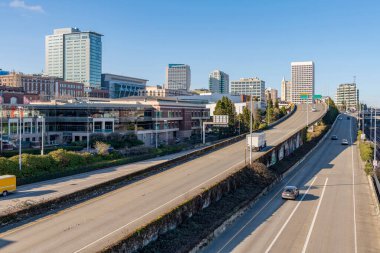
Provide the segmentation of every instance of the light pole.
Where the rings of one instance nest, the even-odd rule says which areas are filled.
[[[377,109],[375,108],[374,126],[374,166],[375,164],[377,168],[377,155],[376,157],[377,149],[377,138],[376,134],[377,135],[376,131],[377,126],[377,122],[376,118],[377,114]]]
[[[158,111],[155,111],[155,117],[156,115],[155,120],[155,133],[156,131],[155,138],[155,147],[157,150],[158,146],[158,124],[157,126],[158,122]]]
[[[42,127],[41,134],[41,155],[44,155],[44,145],[45,139],[44,141],[45,135],[45,121],[43,116],[41,116],[37,117],[41,119],[41,129]]]
[[[1,108],[0,123],[0,129],[1,127],[0,131],[1,139],[0,150],[2,154],[3,150],[3,112],[2,101],[2,96],[0,99],[1,99],[0,103],[1,102],[0,106]]]
[[[373,125],[373,121],[372,116],[373,118],[373,114],[372,111],[373,113],[373,108],[370,108],[370,125],[369,130],[370,136],[370,140],[372,140],[372,130],[371,130]]]
[[[86,137],[87,145],[87,152],[89,152],[90,146],[90,119],[93,117],[88,116],[87,119],[87,139]]]
[[[19,169],[21,172],[22,168],[22,122],[21,111],[22,107],[20,106],[18,107],[19,115]]]
[[[253,92],[252,92],[250,97],[250,101],[251,105],[250,104],[251,109],[250,116],[250,149],[249,147],[250,155],[250,166],[252,163],[252,129],[253,121],[252,123],[253,119],[252,120],[253,116]],[[252,89],[254,88],[252,87],[251,87]]]
[[[306,100],[306,104],[307,118],[307,122],[306,127],[308,127],[309,121],[309,110],[308,109],[309,99]]]

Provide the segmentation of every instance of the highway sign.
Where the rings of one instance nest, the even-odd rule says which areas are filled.
[[[317,95],[313,95],[313,99],[322,99],[322,95],[319,95],[315,94]]]
[[[218,124],[228,124],[228,119],[229,121],[228,115],[214,115],[213,118],[213,123]]]
[[[309,95],[307,94],[300,94],[300,99],[308,99],[309,97]]]

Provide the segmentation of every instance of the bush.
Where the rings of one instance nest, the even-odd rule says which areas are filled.
[[[57,164],[55,162],[49,155],[42,155],[22,154],[22,167],[21,174],[23,177],[27,177],[38,176],[54,170],[55,169]],[[19,159],[18,155],[10,158],[8,159],[12,162],[18,164]]]
[[[57,164],[59,169],[60,168],[65,168],[78,166],[86,164],[86,157],[82,154],[70,151],[68,151],[61,149],[57,150],[49,153],[48,157],[49,155]]]
[[[110,145],[106,143],[102,142],[99,142],[99,141],[95,143],[95,147],[97,151],[98,155],[100,155],[105,156],[109,154],[109,151],[108,151],[110,147]]]
[[[13,175],[20,176],[21,173],[19,169],[18,161],[18,159],[16,163],[14,160],[12,160],[2,157],[0,157],[0,175],[10,174]]]

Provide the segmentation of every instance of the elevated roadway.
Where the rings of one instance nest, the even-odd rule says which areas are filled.
[[[64,210],[57,213],[17,227],[0,229],[0,251],[9,252],[95,252],[120,239],[126,234],[134,231],[141,226],[171,210],[188,199],[198,194],[208,187],[223,179],[240,165],[244,164],[245,141],[241,141],[163,172],[149,177],[109,193]],[[275,145],[302,128],[306,125],[306,114],[305,107],[300,106],[291,117],[273,128],[266,131],[268,146]],[[324,112],[324,107],[320,104],[317,112],[309,112],[310,122],[320,117]],[[261,153],[254,153],[254,158],[258,157]]]
[[[375,210],[375,206],[366,176],[361,166],[355,141],[356,137],[356,126],[354,118],[347,120],[345,115],[342,120],[338,120],[330,135],[334,134],[338,136],[339,140],[331,140],[330,136],[302,163],[276,187],[272,190],[207,246],[202,252],[280,252],[343,252],[347,253],[368,252],[380,252],[380,222]],[[281,191],[285,185],[296,185],[301,189],[299,198],[295,201],[286,201],[281,199]],[[351,145],[345,146],[341,145],[341,139],[347,139]]]

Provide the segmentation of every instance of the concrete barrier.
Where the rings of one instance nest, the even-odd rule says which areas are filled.
[[[122,252],[134,252],[140,249],[149,243],[157,239],[160,234],[166,233],[169,229],[173,229],[182,222],[185,218],[190,217],[195,213],[200,211],[208,206],[212,203],[217,201],[221,198],[223,194],[227,193],[235,189],[239,186],[239,173],[246,168],[246,164],[237,164],[234,169],[234,173],[227,175],[226,178],[188,200],[177,208],[161,216],[157,219],[147,224],[130,235],[126,235],[126,237],[112,246],[106,248],[103,252],[121,253]],[[258,195],[249,205],[241,207],[234,215],[209,235],[205,240],[211,239],[222,232],[225,228],[227,224],[229,224],[257,201],[260,197],[266,193],[275,185],[284,178],[287,174],[283,174],[277,178]],[[299,139],[301,134],[306,131],[306,129],[302,129],[283,142],[267,151],[260,157],[254,161],[266,164],[273,156],[273,151],[280,149],[283,144],[289,141],[293,142],[295,138]],[[196,252],[206,241],[202,241],[198,246],[194,248],[189,252]],[[317,144],[318,146],[324,139],[323,137]],[[292,171],[296,166],[292,166]],[[311,153],[315,148],[310,151]],[[325,135],[329,133],[328,131]]]

